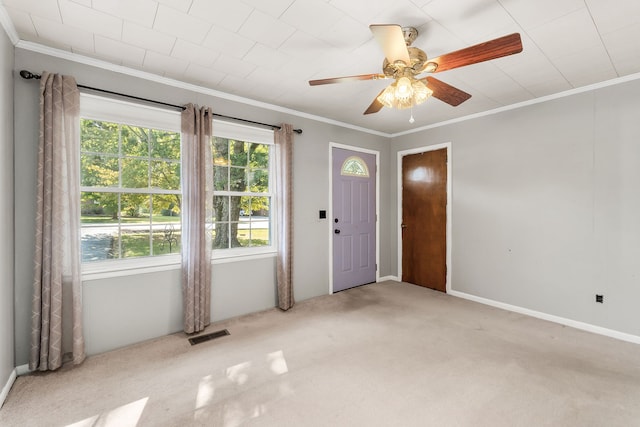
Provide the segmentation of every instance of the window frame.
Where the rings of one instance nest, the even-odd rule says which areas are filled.
[[[269,145],[269,194],[271,198],[269,224],[271,237],[269,246],[221,249],[212,250],[211,262],[214,264],[249,260],[275,256],[277,252],[276,232],[275,149],[273,130],[254,127],[217,120],[213,120],[213,132],[216,136]],[[80,118],[112,122],[181,133],[181,112],[87,93],[80,93]],[[181,264],[181,253],[97,261],[81,263],[82,280],[90,280],[179,269]],[[155,188],[154,192],[163,192]],[[247,197],[253,193],[246,192]]]
[[[80,99],[80,118],[118,123],[180,133],[181,119],[180,112],[143,104],[81,92]],[[152,256],[115,259],[81,263],[81,268],[83,280],[88,280],[156,271],[164,271],[180,267],[181,260],[180,253]],[[122,193],[122,189],[106,187],[100,191]],[[160,193],[163,191],[155,188],[154,193]]]
[[[212,249],[212,259],[217,260],[221,260],[239,257],[243,258],[263,255],[268,254],[275,255],[277,251],[276,240],[277,235],[275,218],[276,212],[275,193],[275,147],[273,130],[248,126],[214,119],[213,124],[213,133],[214,137],[222,137],[250,143],[264,144],[269,146],[269,193],[256,193],[249,191],[244,192],[224,191],[225,195],[238,196],[253,196],[262,197],[266,195],[270,198],[269,215],[270,245],[266,246],[217,249]],[[221,191],[214,191],[214,195],[220,195]]]

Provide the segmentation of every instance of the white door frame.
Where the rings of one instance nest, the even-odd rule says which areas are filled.
[[[446,281],[446,292],[450,293],[452,289],[451,285],[452,273],[452,175],[452,167],[451,142],[444,143],[400,151],[397,154],[397,234],[398,256],[397,264],[398,274],[398,280],[402,281],[402,257],[403,253],[401,224],[402,220],[402,158],[407,155],[422,153],[446,148],[447,152],[447,196],[446,219],[446,262],[447,266]]]
[[[376,197],[375,211],[376,219],[376,236],[375,251],[376,273],[375,277],[377,283],[379,280],[379,240],[380,236],[379,223],[380,190],[379,175],[379,161],[380,153],[379,151],[332,142],[329,143],[329,181],[328,220],[329,252],[329,294],[333,294],[333,203],[333,164],[332,160],[333,148],[339,148],[357,152],[367,153],[375,155],[375,169]]]

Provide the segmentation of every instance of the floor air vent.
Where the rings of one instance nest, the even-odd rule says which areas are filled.
[[[193,345],[199,344],[201,343],[228,335],[230,335],[229,331],[227,329],[223,329],[225,330],[222,330],[206,334],[194,337],[188,339],[192,346]]]

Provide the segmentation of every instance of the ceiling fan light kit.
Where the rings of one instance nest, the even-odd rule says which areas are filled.
[[[389,108],[406,109],[423,103],[434,93],[423,82],[412,77],[403,76],[387,87],[383,91],[376,99],[384,106]]]
[[[423,103],[432,96],[452,106],[456,106],[469,99],[471,95],[432,77],[417,78],[419,74],[440,72],[522,52],[522,45],[520,35],[515,33],[469,47],[434,58],[429,59],[423,50],[410,46],[418,35],[417,29],[412,27],[404,27],[393,25],[370,25],[370,29],[385,55],[382,67],[383,74],[369,74],[308,81],[311,86],[362,80],[393,79],[395,80],[381,92],[363,114],[377,113],[383,107],[401,109],[406,109]]]

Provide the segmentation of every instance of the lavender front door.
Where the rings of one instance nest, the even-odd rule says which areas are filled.
[[[332,152],[332,171],[333,183],[332,194],[333,210],[331,220],[333,224],[333,291],[335,292],[376,281],[376,276],[376,187],[376,170],[375,155],[333,147]]]

